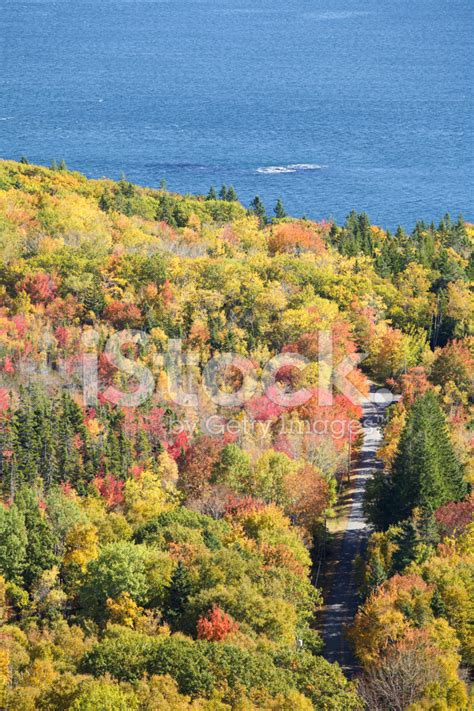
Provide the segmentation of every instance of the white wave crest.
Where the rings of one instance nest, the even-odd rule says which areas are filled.
[[[259,167],[256,172],[263,174],[281,174],[294,173],[302,171],[320,170],[327,167],[319,164],[303,163],[299,164],[291,164],[283,166],[275,166]]]
[[[327,167],[322,165],[316,164],[295,164],[287,166],[289,169],[300,170],[319,170],[324,168]]]
[[[257,173],[268,174],[273,174],[292,173],[296,172],[296,168],[288,166],[270,166],[266,167],[261,167],[257,169]]]
[[[323,20],[342,20],[366,16],[371,13],[364,11],[339,11],[341,12],[336,12],[314,13],[313,15],[316,19]]]

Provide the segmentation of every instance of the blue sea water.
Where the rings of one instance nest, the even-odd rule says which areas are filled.
[[[204,193],[210,185],[233,184],[245,204],[259,193],[270,211],[279,195],[290,214],[342,220],[351,209],[366,210],[374,222],[392,228],[400,223],[411,228],[417,218],[438,219],[447,210],[474,220],[473,143],[474,0],[194,0],[0,0],[0,156],[8,159],[27,155],[31,161],[49,164],[54,157],[92,177],[119,177],[122,171],[134,182],[156,186],[163,177],[171,190]]]

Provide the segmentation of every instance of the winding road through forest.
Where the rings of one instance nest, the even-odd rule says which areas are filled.
[[[338,662],[346,674],[350,677],[357,671],[358,665],[347,639],[346,633],[354,618],[359,601],[354,568],[354,562],[358,554],[363,552],[370,530],[363,512],[364,493],[367,482],[374,470],[380,468],[381,464],[377,459],[377,451],[382,441],[382,423],[386,406],[394,400],[388,391],[377,391],[376,387],[372,385],[370,395],[363,405],[363,415],[361,422],[363,433],[363,441],[357,464],[352,470],[352,484],[347,494],[348,513],[344,530],[334,535],[333,548],[337,552],[335,561],[329,559],[325,576],[325,602],[322,612],[321,631],[325,645],[323,654],[330,662]]]

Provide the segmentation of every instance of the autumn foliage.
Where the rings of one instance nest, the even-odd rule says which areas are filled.
[[[228,637],[239,629],[239,625],[226,613],[221,610],[218,606],[214,606],[207,616],[199,618],[197,624],[197,633],[198,639],[217,642],[225,641]]]
[[[366,214],[350,213],[344,225],[287,218],[281,205],[270,224],[260,200],[247,210],[227,187],[221,199],[138,187],[126,180],[89,180],[73,171],[0,161],[0,707],[24,709],[248,709],[337,709],[388,708],[397,691],[400,708],[466,710],[467,702],[458,664],[472,665],[472,455],[472,337],[470,333],[473,226],[446,216],[438,226],[418,223],[411,235],[372,226]],[[361,450],[360,422],[370,385],[391,387],[402,398],[388,410],[380,456],[384,466],[368,487],[367,511],[376,528],[358,565],[362,599],[351,635],[364,674],[360,690],[321,655],[322,643],[314,618],[324,599],[310,576],[322,553],[321,534],[336,512],[339,493]],[[226,365],[214,380],[208,375],[223,357]],[[395,690],[387,706],[386,685]]]

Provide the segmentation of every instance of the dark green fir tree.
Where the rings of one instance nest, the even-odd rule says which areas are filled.
[[[183,562],[179,561],[173,573],[168,591],[166,603],[166,617],[171,624],[176,623],[178,619],[182,616],[186,609],[188,599],[192,591],[192,585],[188,571]]]
[[[227,199],[227,186],[224,184],[223,184],[219,192],[219,198],[224,201],[228,200]]]
[[[260,197],[256,196],[252,202],[250,206],[249,212],[254,215],[258,217],[261,226],[265,225],[268,221],[265,207]]]
[[[406,424],[401,437],[398,452],[390,479],[390,515],[394,523],[407,519],[416,507],[425,511],[433,511],[445,503],[462,499],[467,494],[467,486],[463,478],[463,472],[451,442],[445,417],[435,394],[430,391],[416,400],[409,412]]]
[[[236,202],[238,201],[238,197],[236,192],[233,186],[230,186],[228,190],[227,191],[226,200],[229,202]]]
[[[274,211],[275,216],[277,220],[284,219],[287,215],[287,213],[285,212],[283,204],[281,199],[279,197],[278,199],[275,206]]]

